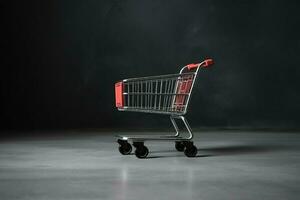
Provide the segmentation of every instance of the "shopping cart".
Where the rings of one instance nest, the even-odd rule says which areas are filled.
[[[134,154],[139,158],[146,158],[149,152],[148,148],[144,145],[144,141],[151,140],[174,141],[176,150],[183,152],[188,157],[195,157],[197,153],[197,149],[194,145],[192,140],[193,136],[192,131],[184,115],[186,114],[193,87],[199,70],[201,68],[205,68],[213,64],[213,59],[207,59],[202,62],[195,64],[189,64],[183,67],[178,74],[174,74],[135,78],[125,79],[115,84],[115,103],[119,111],[127,111],[151,113],[163,114],[170,115],[170,119],[175,129],[176,133],[175,135],[157,135],[159,136],[147,135],[117,136],[117,141],[119,145],[119,152],[124,155],[130,154],[132,150],[131,142],[136,149]],[[179,119],[182,120],[188,133],[186,137],[181,136],[180,132],[175,119]]]

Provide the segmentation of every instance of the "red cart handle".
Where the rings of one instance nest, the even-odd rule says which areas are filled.
[[[211,59],[207,59],[202,62],[200,63],[194,63],[186,65],[189,70],[191,70],[198,67],[203,67],[205,68],[210,66],[214,64],[213,60]]]

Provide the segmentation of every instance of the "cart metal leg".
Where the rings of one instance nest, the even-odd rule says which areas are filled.
[[[180,133],[176,122],[174,119],[176,118],[177,119],[181,119],[183,122],[189,134],[189,136],[185,138],[181,138],[183,139],[190,140],[193,138],[193,134],[191,128],[186,119],[184,116],[170,116],[170,119],[173,125],[176,132],[175,136],[178,137],[179,137]]]

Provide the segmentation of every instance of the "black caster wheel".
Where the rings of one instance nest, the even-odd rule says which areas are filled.
[[[147,147],[143,145],[140,145],[136,147],[135,154],[137,158],[146,158],[149,152],[148,148]]]
[[[123,155],[127,155],[131,153],[132,151],[132,146],[126,141],[119,142],[118,140],[119,146],[119,152]]]
[[[184,151],[184,154],[188,157],[195,157],[197,153],[197,149],[196,146],[192,145],[187,145]]]
[[[175,147],[177,151],[182,152],[184,151],[185,146],[183,142],[178,141],[176,142],[175,143]]]

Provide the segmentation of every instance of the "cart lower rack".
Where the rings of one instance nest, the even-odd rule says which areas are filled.
[[[176,132],[176,135],[171,135],[147,136],[143,135],[117,136],[117,141],[119,145],[119,150],[121,154],[126,155],[130,154],[132,150],[131,142],[136,149],[134,154],[139,158],[146,158],[149,152],[148,148],[144,144],[145,141],[150,140],[173,141],[175,142],[175,148],[179,151],[183,151],[186,156],[191,157],[195,157],[197,153],[197,149],[194,145],[192,140],[193,136],[192,131],[184,115],[186,114],[193,87],[199,70],[201,68],[205,68],[213,64],[213,59],[207,59],[200,63],[187,65],[182,68],[178,74],[174,74],[135,78],[125,79],[115,84],[115,98],[116,106],[119,111],[125,111],[153,113],[169,115]],[[180,132],[176,123],[176,119],[182,120],[186,128],[189,135],[186,137],[181,136]]]

